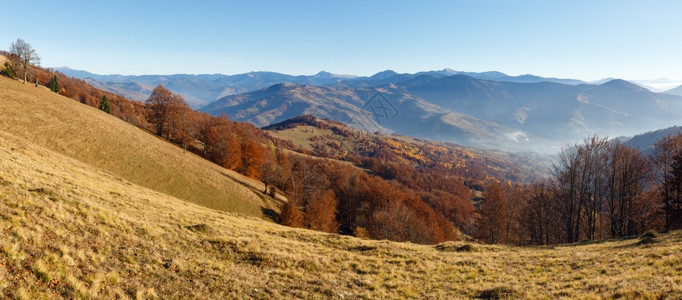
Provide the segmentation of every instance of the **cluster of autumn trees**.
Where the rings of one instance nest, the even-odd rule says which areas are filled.
[[[407,188],[431,209],[444,217],[463,233],[475,234],[478,214],[472,202],[472,190],[483,190],[484,183],[495,177],[505,181],[517,182],[526,175],[513,173],[508,170],[520,169],[507,162],[473,153],[454,145],[424,141],[412,141],[353,130],[340,123],[327,120],[319,120],[312,116],[301,116],[264,128],[270,131],[286,130],[300,126],[311,126],[325,130],[331,130],[331,135],[314,136],[311,140],[313,151],[303,149],[289,142],[270,137],[279,147],[320,157],[331,158],[351,162],[367,170],[372,174],[386,180],[399,183]],[[348,145],[352,145],[352,150],[348,151]]]
[[[398,182],[385,180],[375,175],[370,175],[356,167],[325,159],[318,159],[300,155],[290,155],[288,164],[282,165],[284,172],[288,172],[285,182],[278,182],[289,198],[283,209],[282,216],[282,223],[290,226],[303,227],[331,232],[337,232],[379,239],[388,239],[398,241],[411,241],[417,243],[435,243],[456,238],[456,233],[450,221],[427,204],[417,192]]]
[[[566,243],[615,237],[633,236],[648,230],[669,230],[682,228],[682,135],[667,136],[656,143],[654,153],[648,156],[617,141],[611,141],[597,136],[587,139],[583,143],[563,150],[558,161],[555,165],[551,179],[528,186],[513,186],[495,183],[486,186],[483,202],[480,206],[475,236],[486,242],[510,244],[543,244]]]
[[[194,111],[187,104],[181,95],[175,94],[161,85],[153,89],[151,96],[144,102],[145,114],[149,129],[157,135],[166,139],[207,159],[228,169],[234,170],[254,179],[263,179],[263,172],[266,165],[265,160],[274,161],[274,151],[267,151],[264,147],[266,141],[259,129],[247,123],[233,122],[225,115],[217,117]]]

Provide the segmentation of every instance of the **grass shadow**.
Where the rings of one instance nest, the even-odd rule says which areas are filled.
[[[263,207],[261,207],[261,212],[262,210],[263,215],[274,222],[279,223],[280,221],[280,215],[274,210],[269,208]]]

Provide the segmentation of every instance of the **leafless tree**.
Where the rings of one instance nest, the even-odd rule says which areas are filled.
[[[520,222],[525,230],[529,244],[546,244],[557,243],[561,237],[557,232],[561,224],[558,215],[558,207],[556,199],[553,192],[552,182],[538,182],[529,187],[527,193],[527,200],[523,209]]]
[[[679,223],[682,223],[679,219],[679,212],[680,194],[679,181],[675,173],[675,167],[680,165],[675,163],[682,154],[682,135],[670,135],[663,138],[656,143],[654,154],[650,157],[653,165],[654,176],[659,187],[659,195],[664,215],[664,220],[665,230],[674,229],[681,226],[675,226]]]
[[[636,234],[644,229],[637,220],[643,219],[642,214],[646,213],[645,207],[649,206],[642,202],[649,200],[644,196],[645,190],[649,184],[651,167],[646,157],[640,152],[617,141],[611,143],[607,171],[608,185],[607,204],[611,236],[616,237],[622,237]]]
[[[509,209],[508,194],[505,187],[498,183],[491,183],[486,186],[483,198],[485,199],[481,206],[480,213],[481,217],[478,223],[480,227],[477,235],[479,238],[492,244],[497,243],[507,243],[509,230],[508,222],[510,213]]]
[[[10,60],[15,70],[23,70],[24,83],[28,82],[27,81],[28,71],[31,66],[40,64],[40,58],[37,53],[35,49],[33,49],[31,45],[23,40],[20,38],[15,42],[10,45],[9,51],[10,55]]]
[[[608,158],[608,139],[596,136],[585,139],[584,143],[564,150],[560,155],[559,163],[553,167],[557,190],[556,196],[560,206],[561,217],[564,221],[565,242],[577,242],[581,237],[581,233],[585,234],[588,239],[594,239],[601,233],[600,224],[606,190],[606,180],[605,171]]]

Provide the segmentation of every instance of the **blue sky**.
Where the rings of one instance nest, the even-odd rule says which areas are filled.
[[[342,74],[370,75],[388,68],[402,73],[449,68],[465,71],[500,71],[512,75],[527,74],[595,80],[607,77],[630,79],[651,79],[665,77],[682,81],[682,1],[354,1],[162,1],[119,1],[30,1],[29,5],[15,1],[2,4],[8,10],[22,13],[3,14],[3,24],[0,28],[0,48],[7,49],[12,41],[20,37],[33,45],[42,57],[42,65],[51,67],[66,66],[102,74],[244,73],[250,71],[273,71],[292,74],[314,74],[321,70]]]

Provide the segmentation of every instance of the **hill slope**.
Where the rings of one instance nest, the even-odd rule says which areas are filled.
[[[543,248],[490,246],[459,242],[430,246],[366,240],[284,227],[257,219],[240,217],[202,207],[138,186],[111,174],[4,132],[0,132],[0,254],[0,297],[24,299],[49,298],[336,298],[450,298],[481,297],[485,298],[632,297],[665,298],[682,294],[680,275],[682,236],[680,231],[651,239],[636,239],[580,245],[567,245]]]
[[[653,154],[655,148],[654,146],[656,142],[665,137],[669,135],[674,135],[678,134],[682,132],[682,128],[678,126],[674,126],[667,128],[653,131],[640,134],[628,139],[625,144],[629,146],[639,150],[645,154]]]
[[[464,181],[481,184],[490,178],[517,183],[530,183],[549,175],[552,159],[547,156],[525,153],[512,154],[506,152],[474,148],[398,135],[386,135],[362,132],[353,130],[344,124],[327,120],[320,120],[310,116],[302,116],[264,127],[270,136],[289,142],[296,148],[290,149],[306,151],[316,156],[330,158],[362,164],[363,159],[385,156],[385,161],[418,168],[422,172],[434,171],[433,177],[446,177],[450,175]],[[371,167],[365,164],[365,168]]]
[[[664,92],[663,93],[675,95],[682,96],[682,85],[671,89]]]
[[[79,160],[83,162],[111,173],[124,180],[211,208],[262,217],[264,210],[278,210],[278,204],[256,191],[262,190],[262,184],[247,178],[237,173],[229,171],[160,139],[128,123],[90,107],[51,92],[44,88],[37,88],[29,84],[25,85],[13,80],[2,77],[0,81],[0,131],[11,134],[46,148]]]

